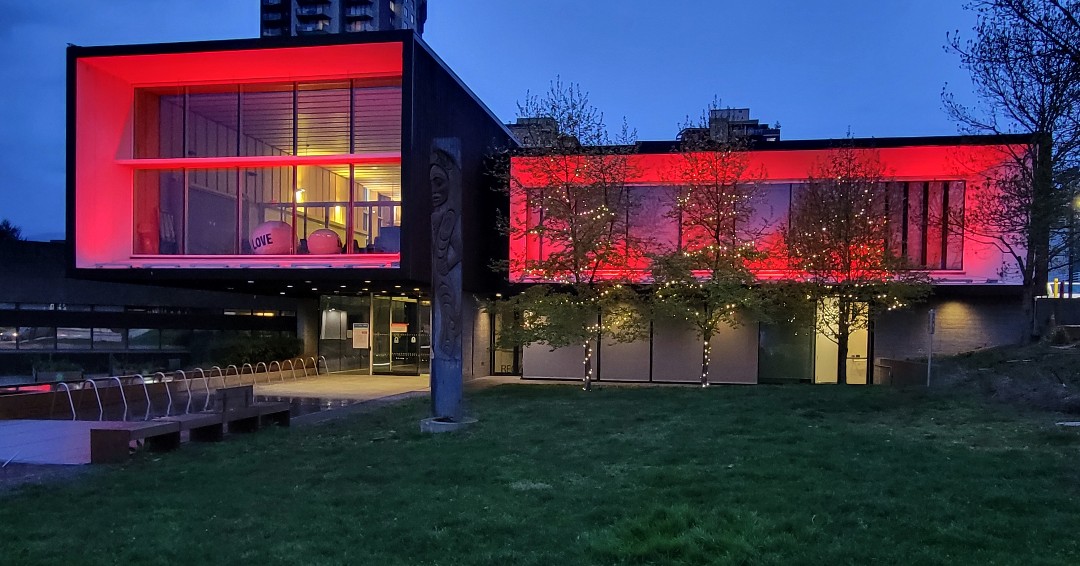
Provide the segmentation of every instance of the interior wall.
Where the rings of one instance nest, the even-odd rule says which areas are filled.
[[[132,171],[117,164],[116,159],[131,159],[133,90],[125,81],[80,62],[76,65],[75,184],[74,240],[77,244],[75,256],[77,267],[94,267],[100,263],[111,263],[128,259],[132,252],[133,230]]]
[[[321,319],[320,315],[318,299],[312,298],[310,299],[301,299],[297,301],[297,337],[301,339],[303,343],[303,356],[318,356],[318,343]]]

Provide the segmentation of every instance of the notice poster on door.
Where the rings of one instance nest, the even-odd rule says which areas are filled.
[[[369,323],[352,323],[352,347],[355,349],[370,349],[370,334]]]

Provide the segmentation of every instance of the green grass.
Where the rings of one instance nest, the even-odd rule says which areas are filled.
[[[171,455],[143,454],[124,466],[94,470],[66,486],[34,486],[0,499],[0,563],[235,564],[599,564],[1079,564],[1080,560],[1080,433],[1054,428],[1054,414],[1023,412],[997,404],[881,388],[815,386],[683,388],[604,388],[587,394],[574,387],[507,386],[471,394],[468,403],[480,422],[463,435],[423,436],[417,430],[427,402],[418,400],[321,426],[268,431],[214,445],[187,445]]]

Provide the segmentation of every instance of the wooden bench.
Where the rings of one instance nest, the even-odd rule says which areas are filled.
[[[267,424],[290,425],[289,404],[284,402],[254,402],[253,385],[219,388],[216,392],[215,408],[219,411],[229,432],[252,432]]]
[[[104,422],[94,425],[90,430],[90,449],[91,463],[122,463],[128,459],[132,442],[145,439],[148,450],[169,450],[177,448],[180,444],[180,426],[179,422],[154,421],[144,422]]]
[[[164,417],[159,420],[180,423],[180,431],[189,431],[191,441],[205,442],[210,441],[219,441],[223,439],[224,431],[224,422],[221,413],[193,413]]]
[[[265,427],[269,425],[286,426],[290,426],[290,405],[286,402],[257,402],[253,405],[259,410],[260,425]]]

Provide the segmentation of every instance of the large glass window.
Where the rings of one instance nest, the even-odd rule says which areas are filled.
[[[11,350],[16,349],[16,345],[18,333],[18,329],[15,327],[0,327],[0,350]]]
[[[17,332],[18,336],[18,349],[23,350],[50,350],[55,349],[56,339],[56,328],[52,327],[20,327]]]
[[[126,334],[126,329],[120,328],[94,328],[92,336],[93,344],[93,349],[108,350],[117,350],[124,349],[124,341]]]
[[[905,258],[911,266],[939,270],[951,270],[962,269],[963,253],[964,192],[965,183],[961,181],[936,182],[889,182],[884,191],[885,216],[890,226],[891,249],[896,256]]]
[[[129,348],[133,350],[156,350],[160,348],[160,335],[161,333],[159,329],[129,329]]]
[[[136,167],[133,247],[136,255],[323,255],[376,253],[397,255],[400,251],[401,165],[394,158],[401,150],[401,78],[325,82],[235,85],[165,89],[138,89],[135,105],[136,114],[135,157],[169,159],[145,168]],[[396,265],[396,257],[383,265]]]
[[[71,328],[59,327],[56,335],[57,349],[74,350],[89,350],[91,347],[91,328]]]

